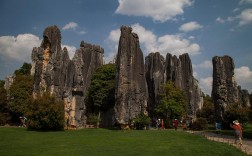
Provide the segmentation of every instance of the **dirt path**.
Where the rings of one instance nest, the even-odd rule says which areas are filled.
[[[186,131],[189,133],[200,135],[207,138],[208,139],[214,141],[220,142],[227,143],[234,146],[244,152],[249,155],[252,155],[252,140],[248,139],[243,139],[243,145],[241,145],[235,144],[235,140],[234,136],[231,136],[219,134],[206,132],[200,131]]]

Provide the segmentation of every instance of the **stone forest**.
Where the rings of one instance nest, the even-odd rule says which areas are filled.
[[[100,112],[101,122],[101,126],[106,127],[110,127],[114,125],[128,125],[133,118],[137,117],[141,113],[147,115],[150,119],[157,118],[155,111],[161,100],[160,95],[163,92],[162,85],[167,82],[173,82],[175,86],[182,89],[186,98],[186,116],[195,121],[197,112],[202,109],[204,93],[200,89],[198,80],[194,78],[191,60],[187,53],[183,54],[178,57],[169,53],[164,58],[159,52],[151,53],[144,58],[143,54],[140,47],[140,42],[137,34],[132,32],[132,27],[121,26],[121,35],[119,41],[118,51],[115,62],[116,67],[115,90],[114,97],[115,101],[113,107]],[[85,99],[88,93],[88,89],[91,83],[92,76],[98,67],[104,65],[103,54],[104,56],[104,49],[98,45],[94,45],[81,41],[80,46],[76,51],[73,58],[70,60],[67,48],[61,48],[61,34],[60,29],[56,26],[49,26],[44,31],[43,36],[43,40],[40,47],[34,47],[32,51],[32,64],[31,73],[34,77],[33,94],[34,98],[43,93],[48,92],[55,95],[56,98],[64,101],[65,121],[66,126],[74,128],[83,128],[87,127],[87,118],[90,113],[94,113],[88,108],[90,107]],[[234,70],[235,66],[232,58],[228,56],[216,56],[212,57],[213,71],[212,97],[214,105],[214,117],[215,122],[221,122],[227,106],[232,103],[236,103],[241,107],[246,106],[251,107],[251,96],[247,90],[242,89],[237,84],[234,75]],[[13,78],[9,77],[6,80],[7,90],[11,83]]]

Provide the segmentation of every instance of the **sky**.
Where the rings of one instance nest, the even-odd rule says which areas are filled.
[[[100,45],[104,50],[104,58],[105,62],[109,62],[113,60],[117,52],[118,45],[120,34],[120,28],[122,25],[131,26],[134,32],[138,34],[141,48],[145,57],[152,52],[159,52],[165,57],[167,53],[179,56],[184,53],[188,53],[191,59],[195,78],[199,81],[200,87],[205,94],[211,95],[212,85],[212,58],[215,56],[222,56],[227,55],[233,58],[235,66],[235,76],[237,84],[252,93],[252,0],[52,0],[0,0],[0,79],[4,80],[6,76],[12,74],[15,70],[20,68],[24,62],[31,63],[31,54],[33,47],[39,47],[41,43],[44,29],[48,26],[57,25],[61,31],[62,39],[62,48],[67,47],[70,57],[72,58],[76,49],[78,49],[81,41],[93,44]]]

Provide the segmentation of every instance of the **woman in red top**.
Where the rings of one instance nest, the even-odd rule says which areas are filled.
[[[234,125],[230,124],[230,127],[234,129],[235,131],[235,143],[237,143],[237,138],[239,138],[240,144],[241,146],[242,144],[242,128],[238,121],[239,120],[235,120],[234,122],[233,120],[233,124]]]

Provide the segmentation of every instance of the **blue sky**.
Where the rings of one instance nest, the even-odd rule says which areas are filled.
[[[25,62],[31,63],[31,56],[32,48],[40,46],[44,29],[48,26],[52,25],[56,25],[60,28],[62,37],[62,45],[67,47],[71,58],[73,56],[76,48],[78,48],[82,40],[89,43],[100,45],[105,51],[104,58],[106,62],[113,60],[117,51],[121,25],[131,26],[134,32],[138,34],[142,50],[145,56],[152,52],[159,52],[165,56],[168,52],[177,56],[185,52],[189,53],[193,66],[194,75],[198,80],[203,91],[208,94],[211,94],[212,74],[212,57],[217,56],[230,55],[234,60],[236,81],[242,88],[247,89],[252,93],[252,4],[252,0],[144,0],[42,0],[0,0],[0,17],[1,21],[0,32],[0,79],[4,79],[7,75],[11,74]]]

